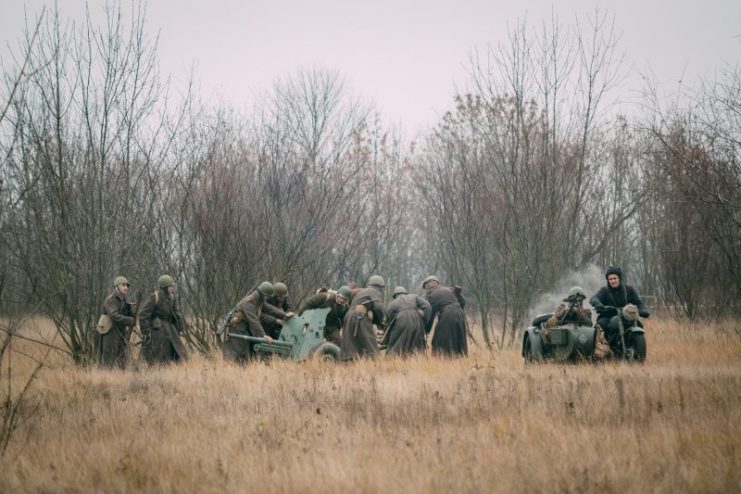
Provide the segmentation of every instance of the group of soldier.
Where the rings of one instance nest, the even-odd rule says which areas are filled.
[[[409,292],[400,285],[393,290],[393,299],[386,308],[383,299],[385,281],[380,275],[372,275],[364,288],[342,286],[335,291],[323,288],[302,302],[296,311],[300,317],[306,310],[328,308],[323,337],[340,348],[340,361],[379,357],[381,347],[386,347],[388,355],[406,356],[426,350],[428,336],[437,320],[431,346],[433,354],[449,356],[467,355],[467,325],[464,313],[465,301],[460,287],[444,287],[436,276],[428,276],[422,284],[424,297]],[[162,275],[158,280],[158,289],[141,300],[132,302],[127,299],[129,284],[127,279],[119,276],[114,280],[112,293],[105,300],[99,325],[99,362],[102,367],[125,367],[130,355],[130,336],[138,320],[141,333],[141,359],[148,364],[159,364],[182,361],[188,358],[187,346],[183,340],[186,326],[175,296],[175,281],[170,275]],[[223,358],[228,361],[243,364],[258,358],[254,342],[237,337],[241,335],[269,341],[279,337],[284,322],[296,315],[285,284],[265,281],[249,292],[239,301],[226,322],[225,340],[222,346]]]
[[[398,286],[392,292],[393,298],[386,308],[383,299],[385,281],[380,275],[372,275],[364,288],[341,286],[337,291],[322,289],[302,302],[297,311],[300,317],[306,310],[328,308],[324,329],[324,338],[340,347],[340,360],[349,361],[361,358],[376,358],[380,353],[380,348],[385,346],[387,355],[405,356],[426,351],[428,337],[437,319],[431,345],[433,355],[464,356],[468,353],[467,341],[468,329],[464,312],[465,302],[461,288],[442,286],[437,276],[428,276],[422,283],[423,297]],[[188,359],[188,350],[183,338],[186,326],[175,296],[175,281],[170,275],[162,275],[158,280],[158,289],[141,301],[128,302],[129,281],[121,276],[114,280],[113,292],[105,299],[99,329],[99,360],[102,367],[125,367],[129,357],[130,337],[138,319],[141,335],[141,359],[149,365],[182,361]],[[254,342],[233,336],[240,335],[261,338],[268,341],[279,337],[284,322],[296,315],[288,295],[288,287],[284,284],[265,281],[249,292],[239,301],[226,323],[225,341],[222,347],[224,360],[244,364],[258,357]],[[629,304],[635,305],[641,317],[648,317],[649,313],[634,288],[623,283],[623,272],[613,265],[606,272],[607,283],[589,301],[599,315],[596,322],[598,332],[595,355],[608,354],[616,336],[610,332],[606,307],[624,307]],[[574,287],[547,322],[542,338],[548,339],[548,328],[560,323],[572,321],[592,325],[591,311],[582,305],[587,296],[580,287]]]

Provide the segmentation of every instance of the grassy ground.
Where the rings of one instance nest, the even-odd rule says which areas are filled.
[[[731,323],[690,327],[676,322],[651,320],[647,324],[649,355],[646,365],[524,365],[517,349],[489,353],[478,349],[468,359],[446,360],[422,357],[404,361],[390,359],[349,365],[295,364],[283,361],[238,368],[217,359],[195,358],[184,366],[123,372],[77,368],[59,355],[51,358],[35,387],[38,412],[15,436],[0,469],[0,492],[508,492],[678,492],[740,492],[741,480],[741,326]],[[31,355],[41,350],[20,341],[15,349]],[[18,353],[15,367],[31,367]]]

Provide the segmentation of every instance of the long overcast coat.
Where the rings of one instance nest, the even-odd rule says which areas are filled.
[[[180,335],[185,331],[184,320],[180,313],[176,299],[168,296],[166,289],[161,289],[149,295],[143,303],[139,315],[140,326],[143,338],[141,356],[149,364],[156,364],[182,361],[188,358],[188,351]]]
[[[125,368],[129,355],[129,335],[135,324],[132,307],[126,300],[126,296],[115,290],[107,297],[103,305],[102,312],[110,317],[112,326],[108,333],[99,335],[99,363],[101,367],[114,367]]]
[[[434,354],[447,356],[468,355],[466,324],[463,309],[465,305],[465,299],[461,294],[457,294],[449,287],[440,286],[427,294],[427,300],[431,306],[431,315],[427,327],[427,332],[431,330],[433,321],[437,316],[437,323],[431,345]]]
[[[353,360],[363,357],[377,357],[379,353],[379,348],[374,329],[374,323],[381,329],[387,318],[386,310],[383,304],[380,291],[373,287],[366,287],[358,292],[354,297],[349,310],[345,317],[342,334],[340,359],[344,361]],[[373,320],[368,319],[365,304],[373,314]]]
[[[387,355],[395,355],[402,356],[425,350],[425,328],[431,316],[431,307],[429,303],[415,294],[398,295],[388,306],[389,326],[384,336],[383,343],[387,344]]]
[[[260,315],[260,321],[266,334],[270,336],[274,339],[278,338],[282,329],[282,325],[277,322],[280,319],[270,314],[266,311],[262,311]],[[282,300],[276,295],[272,295],[266,299],[266,303],[286,313],[290,312],[294,309],[287,294]]]
[[[230,334],[239,334],[263,338],[266,334],[260,320],[260,316],[264,312],[276,319],[285,320],[286,313],[271,305],[266,303],[266,297],[258,290],[253,290],[237,303],[237,313],[240,321],[229,329]],[[222,349],[224,359],[242,364],[247,362],[255,357],[254,346],[256,344],[240,338],[228,337]]]

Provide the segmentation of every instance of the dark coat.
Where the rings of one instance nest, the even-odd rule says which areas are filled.
[[[358,292],[354,297],[350,307],[345,317],[342,334],[340,359],[344,361],[353,360],[363,357],[377,357],[379,353],[379,347],[376,337],[374,325],[382,328],[388,318],[379,290],[372,287],[366,287]],[[372,313],[372,321],[368,316],[368,312]]]
[[[596,309],[606,306],[612,306],[620,308],[624,307],[629,304],[637,305],[639,312],[647,312],[644,304],[637,292],[632,286],[621,283],[619,286],[613,289],[609,285],[601,287],[595,295],[590,300],[590,305]]]
[[[349,309],[348,303],[342,304],[337,303],[336,298],[336,293],[322,292],[308,298],[303,301],[299,308],[299,315],[301,315],[307,310],[323,308],[329,308],[330,312],[327,315],[325,323],[324,334],[325,339],[339,345],[341,344],[341,330],[345,316]]]
[[[185,324],[177,303],[177,299],[168,297],[166,289],[161,289],[149,295],[143,303],[139,315],[140,326],[143,338],[141,356],[149,364],[155,364],[182,361],[188,358],[188,351],[180,335],[185,331]]]
[[[266,334],[276,340],[279,336],[283,325],[277,322],[283,318],[278,318],[270,314],[263,310],[260,315],[260,321]],[[266,303],[284,312],[285,313],[292,312],[292,305],[288,296],[281,300],[275,295],[272,295],[266,298]]]
[[[124,295],[115,290],[104,301],[102,312],[110,317],[113,325],[108,333],[99,335],[99,366],[109,368],[114,367],[125,368],[129,358],[129,339],[131,331],[136,323],[132,306],[127,301]]]
[[[459,355],[467,355],[468,351],[467,342],[467,336],[465,316],[463,310],[465,306],[465,299],[462,294],[456,293],[449,287],[440,286],[427,294],[427,300],[431,306],[431,315],[426,330],[430,332],[434,318],[438,318],[431,346],[434,354],[450,356]]]
[[[387,344],[387,355],[397,355],[402,356],[425,350],[425,328],[431,316],[431,306],[426,300],[414,294],[398,295],[388,306],[389,327],[384,335],[383,343]]]
[[[276,319],[285,319],[286,313],[275,307],[266,303],[266,297],[258,290],[253,290],[237,303],[238,323],[229,328],[229,333],[241,334],[256,337],[265,337],[266,333],[260,321],[261,314],[264,312],[272,316]],[[239,363],[246,363],[255,357],[254,343],[238,338],[228,337],[222,348],[224,359]]]

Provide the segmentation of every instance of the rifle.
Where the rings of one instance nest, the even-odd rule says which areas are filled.
[[[132,315],[134,322],[133,326],[127,328],[125,336],[126,345],[130,344],[130,337],[132,333],[136,333],[142,341],[142,337],[140,331],[137,330],[138,326],[138,318],[141,305],[142,299],[143,294],[141,290],[138,290],[136,296],[136,300],[133,304],[128,302],[130,305],[134,305],[135,309]]]
[[[567,317],[578,302],[578,297],[576,296],[571,296],[566,300],[571,303],[570,304],[567,310],[562,316],[559,321],[559,325],[563,324],[566,318]]]

